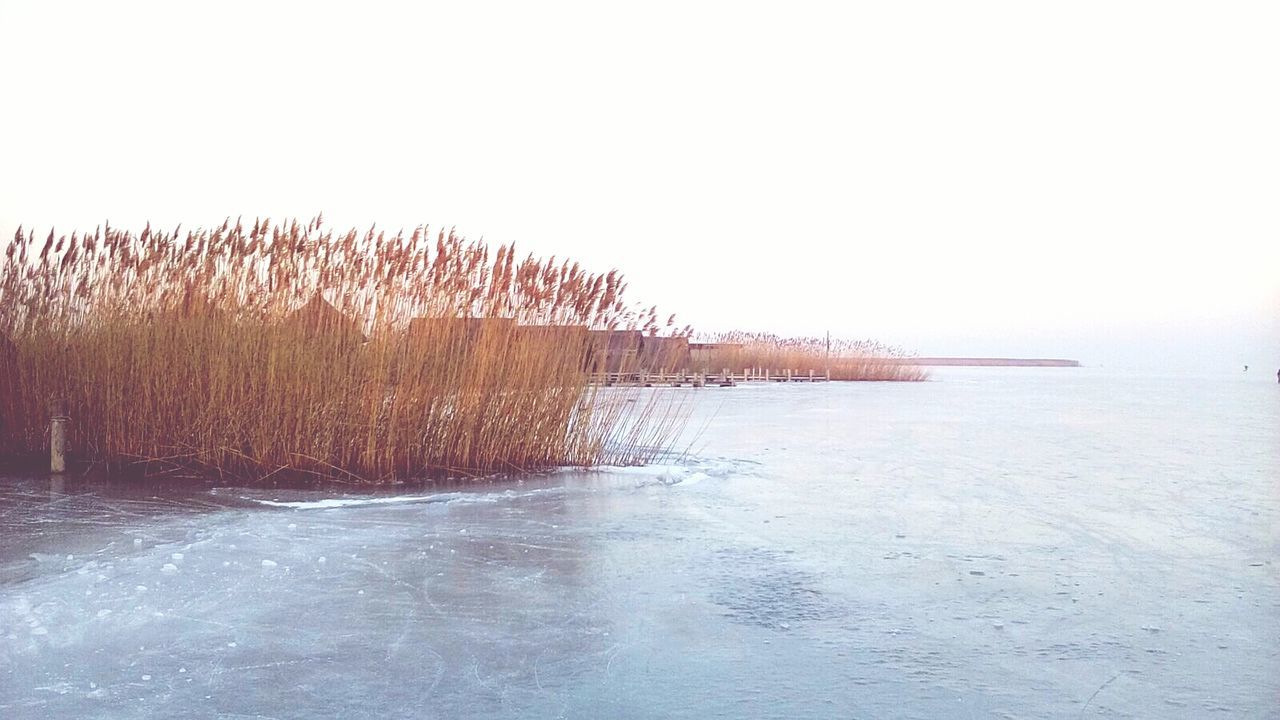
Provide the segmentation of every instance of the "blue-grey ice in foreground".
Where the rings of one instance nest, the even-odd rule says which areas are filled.
[[[1234,376],[1187,378],[1128,377],[1095,370],[943,370],[930,383],[763,386],[653,392],[695,393],[693,457],[655,468],[561,473],[472,489],[369,494],[203,489],[182,492],[17,478],[0,478],[0,717],[7,718],[803,718],[1276,717],[1280,686],[1280,524],[1280,388]]]

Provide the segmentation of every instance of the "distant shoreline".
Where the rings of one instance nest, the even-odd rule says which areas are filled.
[[[929,366],[1002,367],[1080,367],[1080,362],[1076,360],[1064,359],[1020,358],[949,357],[912,357],[910,358],[893,358],[888,361],[895,364]]]

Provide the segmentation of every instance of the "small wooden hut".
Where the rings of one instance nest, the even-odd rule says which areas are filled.
[[[509,343],[515,331],[515,321],[509,318],[443,317],[421,317],[410,319],[406,335],[407,340],[411,347],[419,348],[428,345],[436,347],[473,347],[482,340],[504,343]]]
[[[593,372],[634,372],[640,370],[639,359],[644,339],[641,331],[631,330],[601,331],[590,331],[591,349],[591,361],[589,369]]]
[[[641,351],[641,364],[644,369],[651,372],[669,372],[678,371],[688,368],[690,364],[690,349],[687,337],[662,337],[650,336],[644,338]]]
[[[516,343],[536,348],[556,347],[568,351],[580,353],[579,369],[590,370],[594,362],[595,350],[591,335],[586,325],[519,325],[515,327],[514,339]]]
[[[710,342],[708,343],[689,343],[690,361],[690,367],[702,370],[713,370],[718,371],[727,365],[737,371],[738,360],[743,350],[743,343],[724,343]]]
[[[687,338],[646,336],[639,330],[618,331],[591,331],[594,362],[591,369],[595,372],[665,372],[678,371],[688,367],[690,358]]]

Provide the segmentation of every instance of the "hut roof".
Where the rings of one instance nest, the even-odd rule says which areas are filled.
[[[610,351],[638,350],[643,346],[645,339],[642,332],[637,330],[594,330],[590,332],[592,339]]]
[[[352,340],[362,343],[368,340],[356,321],[344,314],[327,301],[318,292],[311,300],[288,315],[285,321],[288,325],[302,329],[310,338],[321,335],[346,340]]]
[[[517,325],[516,330],[521,333],[542,334],[588,334],[588,328],[584,325]]]
[[[527,340],[545,340],[569,343],[587,343],[591,336],[586,325],[519,325],[515,327],[516,337]]]

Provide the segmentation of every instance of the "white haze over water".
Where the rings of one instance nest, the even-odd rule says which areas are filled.
[[[656,303],[702,331],[742,329],[883,339],[926,354],[1073,357],[1090,364],[1191,368],[1280,367],[1280,244],[1275,209],[1280,168],[1280,7],[1269,2],[815,3],[784,7],[750,3],[651,3],[627,7],[587,3],[469,3],[448,9],[429,4],[0,2],[0,98],[0,244],[21,224],[68,231],[100,224],[214,224],[229,215],[310,216],[321,210],[336,224],[456,225],[464,234],[625,271],[635,300]]]

